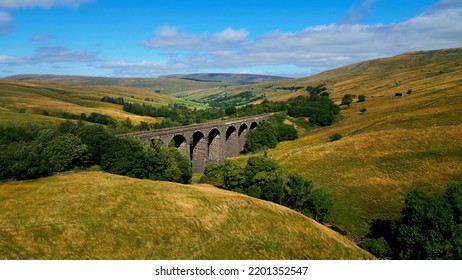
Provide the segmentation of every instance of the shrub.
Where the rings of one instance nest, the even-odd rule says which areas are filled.
[[[377,257],[381,258],[385,258],[390,256],[392,252],[392,251],[386,240],[382,237],[381,237],[377,239],[373,238],[366,238],[361,242],[360,246],[371,253]]]
[[[345,94],[342,98],[341,105],[348,105],[349,108],[350,105],[353,101],[353,96],[350,94]]]
[[[358,97],[358,101],[356,102],[365,102],[366,100],[366,96],[364,95],[359,95]]]
[[[333,203],[333,202],[329,197],[322,189],[317,189],[310,192],[308,196],[307,206],[307,210],[311,213],[313,217],[316,221],[321,222],[325,220],[330,213]]]
[[[190,162],[188,157],[182,152],[175,148],[170,148],[170,154],[172,154],[176,162],[181,174],[181,179],[179,182],[186,184],[190,184],[192,179],[192,170]]]
[[[205,167],[204,173],[200,179],[199,183],[205,183],[213,185],[217,187],[222,187],[224,182],[224,176],[223,165],[214,163],[210,164]]]
[[[342,136],[340,133],[335,133],[329,136],[329,139],[331,142],[339,140],[343,137]]]
[[[332,111],[324,109],[317,109],[311,114],[310,119],[310,123],[312,123],[319,126],[328,126],[332,124],[334,120],[334,115]]]
[[[419,190],[414,190],[409,193],[406,198],[404,207],[401,212],[402,216],[399,220],[393,221],[375,220],[370,229],[371,233],[366,237],[376,239],[374,240],[369,240],[363,245],[371,250],[376,250],[378,254],[385,254],[386,244],[379,238],[383,238],[391,249],[391,254],[393,258],[402,259],[462,259],[462,221],[461,217],[462,203],[462,183],[448,184],[447,190],[443,194],[431,196]]]
[[[246,192],[243,190],[247,188],[247,177],[243,168],[242,168],[236,163],[232,161],[227,160],[224,165],[223,170],[223,187],[224,189],[237,191],[242,193]]]

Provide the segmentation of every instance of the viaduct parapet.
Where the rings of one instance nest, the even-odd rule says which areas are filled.
[[[236,156],[243,150],[247,137],[248,132],[257,127],[260,122],[269,118],[272,114],[265,114],[253,116],[226,120],[215,122],[211,122],[178,127],[131,133],[131,135],[139,139],[145,143],[149,143],[153,141],[160,141],[166,146],[173,145],[188,156],[191,162],[193,172],[203,172],[207,164],[214,163],[223,163],[227,158]]]

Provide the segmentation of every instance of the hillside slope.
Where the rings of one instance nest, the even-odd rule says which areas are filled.
[[[258,96],[263,95],[270,100],[284,100],[306,93],[305,89],[307,85],[315,86],[326,82],[332,93],[332,97],[339,101],[342,95],[347,93],[356,95],[365,94],[372,96],[393,95],[397,92],[407,91],[408,89],[419,90],[432,90],[441,87],[457,86],[461,84],[460,74],[462,70],[462,48],[429,51],[425,51],[406,53],[392,57],[372,60],[358,63],[327,71],[304,78],[266,82],[257,84],[204,89],[190,90],[183,94],[193,101],[215,94],[225,94],[232,95],[248,91]]]
[[[372,259],[371,255],[357,247],[347,239],[304,216],[282,206],[204,185],[182,185],[173,183],[133,179],[99,172],[82,172],[65,175],[61,175],[29,181],[2,183],[0,189],[0,259]]]
[[[185,91],[201,89],[214,88],[245,84],[252,84],[267,81],[276,81],[290,78],[274,76],[249,74],[204,73],[200,74],[193,74],[173,75],[163,76],[155,78],[118,78],[98,77],[84,76],[62,75],[33,75],[29,74],[17,75],[6,77],[6,79],[24,81],[46,81],[58,83],[63,83],[69,85],[91,85],[118,86],[147,89],[169,95],[176,94],[180,94]]]
[[[295,141],[283,143],[269,153],[289,172],[298,172],[313,181],[315,186],[325,190],[335,199],[335,205],[330,219],[335,225],[349,234],[362,237],[367,233],[369,225],[374,219],[393,219],[398,218],[407,193],[416,187],[431,193],[440,193],[449,182],[462,181],[462,48],[438,51],[409,53],[391,58],[370,61],[341,68],[297,81],[314,85],[326,81],[334,98],[339,101],[344,94],[366,95],[366,102],[359,103],[355,102],[349,107],[343,106],[341,113],[345,119],[335,125],[313,131]],[[344,138],[335,142],[329,142],[329,136],[339,132]],[[398,97],[395,92],[405,92],[409,89],[413,90],[411,94]],[[359,112],[362,108],[368,109],[364,115]]]
[[[157,106],[170,104],[178,101],[176,98],[154,93],[147,90],[132,88],[112,86],[88,86],[70,85],[41,81],[22,81],[0,80],[0,125],[23,125],[27,123],[32,123],[42,125],[46,125],[55,124],[64,121],[61,117],[62,113],[67,113],[79,115],[83,113],[88,115],[92,112],[108,115],[118,120],[123,120],[129,117],[135,124],[141,121],[152,122],[156,121],[153,118],[134,115],[123,111],[121,106],[99,101],[103,96],[110,96],[115,98],[121,97],[130,102],[145,103]],[[45,111],[49,114],[47,116],[43,115]]]

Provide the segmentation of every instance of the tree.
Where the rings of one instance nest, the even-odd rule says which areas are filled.
[[[365,102],[366,100],[366,96],[364,95],[359,95],[358,97],[358,101],[356,102]]]
[[[366,113],[365,112],[367,111],[367,108],[362,108],[360,111],[361,116],[362,115]]]
[[[419,190],[414,190],[409,193],[406,198],[404,207],[401,212],[403,216],[398,220],[394,221],[390,220],[377,220],[372,223],[367,238],[378,240],[382,237],[390,247],[391,252],[388,256],[398,259],[462,259],[462,220],[460,216],[462,207],[462,183],[456,183],[454,184],[449,184],[446,191],[442,195],[431,196]],[[362,247],[369,246],[374,246],[378,244],[367,244]],[[366,249],[374,250],[371,247]]]
[[[295,130],[294,126],[282,123],[280,124],[275,126],[276,136],[278,142],[294,140],[298,138],[298,134],[296,128]]]
[[[284,186],[284,177],[281,170],[278,169],[270,172],[265,171],[261,171],[255,174],[251,179],[252,185],[255,189],[261,190],[259,197],[268,201],[274,202],[280,204],[283,200],[285,195]]]
[[[431,197],[419,190],[415,190],[410,192],[405,201],[405,206],[402,211],[403,216],[400,224],[398,228],[398,252],[396,252],[401,259],[433,259],[443,257],[447,251],[451,249],[451,226],[454,224],[452,212],[447,210],[442,200]]]
[[[144,148],[141,142],[134,138],[122,138],[112,137],[105,144],[104,154],[101,157],[101,166],[106,172],[138,178],[147,178],[147,174],[149,174],[151,166],[146,169],[145,153]]]
[[[88,155],[90,164],[101,165],[101,159],[103,155],[109,147],[107,143],[116,137],[103,126],[101,125],[85,125],[78,130],[77,134],[80,138],[83,144],[87,146]]]
[[[141,131],[145,131],[149,130],[149,124],[147,122],[141,121],[138,127],[138,130]]]
[[[237,163],[233,161],[227,160],[223,167],[223,188],[227,190],[238,190],[243,193],[248,187],[247,181],[247,177],[243,168],[240,167]]]
[[[36,178],[49,174],[50,171],[45,157],[42,155],[43,151],[43,146],[36,141],[27,143],[19,143],[14,152],[13,157],[10,168],[10,173],[12,177],[18,180],[23,180],[27,179]]]
[[[173,157],[176,162],[179,169],[181,173],[181,180],[180,182],[184,184],[190,184],[191,182],[192,174],[192,170],[190,162],[187,156],[176,148],[170,148],[170,152],[173,156]]]
[[[175,158],[175,156],[172,152],[174,148],[167,148],[161,143],[155,141],[148,145],[144,146],[144,151],[145,173],[144,177],[153,180],[160,180],[176,182],[183,183],[185,178],[183,176],[189,173],[188,170],[184,171],[181,170],[178,163]],[[187,182],[191,179],[186,178]]]
[[[226,106],[225,113],[225,114],[229,116],[232,115],[236,114],[237,112],[237,110],[235,106],[228,106],[227,108]]]
[[[319,126],[328,126],[332,124],[334,120],[334,115],[332,111],[327,109],[316,109],[311,113],[309,122]]]
[[[462,224],[462,183],[449,183],[447,189],[442,198],[446,208],[451,209],[453,213],[454,219],[457,224]]]
[[[285,198],[284,205],[300,212],[302,212],[308,208],[308,201],[309,195],[313,187],[311,181],[306,180],[304,177],[298,174],[289,174],[287,182],[286,196]]]
[[[51,171],[57,172],[61,172],[69,169],[75,166],[78,166],[86,163],[85,157],[87,150],[87,146],[81,142],[80,138],[74,135],[69,133],[64,133],[66,134],[59,135],[55,137],[45,144],[44,153],[47,159],[48,159]]]
[[[256,156],[249,158],[249,159],[246,166],[244,170],[249,182],[251,182],[254,176],[258,173],[263,171],[268,172],[273,172],[279,169],[280,168],[278,164],[274,161],[270,159],[263,156]]]
[[[134,128],[133,127],[133,125],[130,118],[128,117],[123,121],[121,122],[122,126],[128,129]]]
[[[381,258],[385,258],[390,256],[392,252],[392,250],[385,239],[386,238],[380,237],[378,238],[366,238],[361,242],[360,246],[366,250],[370,252],[377,257]]]
[[[200,183],[207,183],[221,188],[223,186],[224,182],[224,165],[220,164],[212,163],[214,164],[210,164],[205,167],[204,173],[200,179]]]
[[[350,94],[345,94],[342,98],[341,105],[348,105],[349,108],[350,105],[353,101],[353,96]]]
[[[78,125],[74,122],[68,119],[67,120],[59,125],[58,130],[61,133],[68,133],[75,134],[78,129]]]
[[[271,123],[266,121],[261,123],[256,129],[249,131],[247,139],[244,148],[244,152],[253,152],[261,150],[267,148],[275,148],[278,142],[276,137],[276,133]]]
[[[320,222],[324,221],[329,214],[333,205],[333,202],[325,192],[320,189],[316,189],[311,191],[308,197],[307,205],[306,210],[308,210],[316,221]]]

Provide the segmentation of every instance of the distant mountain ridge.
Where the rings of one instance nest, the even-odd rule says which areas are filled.
[[[277,76],[271,75],[249,74],[242,74],[220,73],[199,73],[197,74],[177,74],[162,76],[160,77],[172,78],[176,78],[180,79],[191,80],[201,82],[221,82],[237,84],[242,84],[240,85],[275,81],[292,79],[288,77]]]
[[[5,77],[6,80],[33,81],[47,81],[72,85],[91,85],[114,86],[121,86],[148,89],[167,94],[175,93],[187,90],[191,90],[220,87],[225,86],[246,85],[264,82],[269,82],[290,79],[286,77],[252,74],[206,73],[199,74],[178,74],[156,77],[158,78],[120,78],[68,75],[32,74],[22,74]]]

